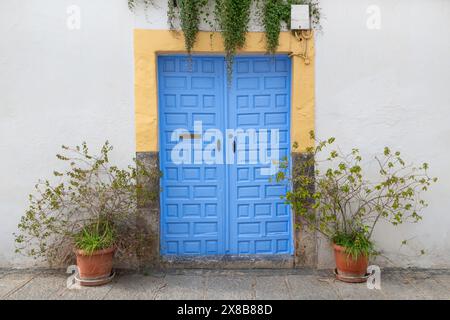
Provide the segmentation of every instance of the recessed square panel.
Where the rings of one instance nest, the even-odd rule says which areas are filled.
[[[212,60],[203,60],[202,63],[202,72],[205,73],[214,73],[214,61]]]
[[[205,180],[216,180],[217,178],[217,169],[215,167],[211,167],[209,168],[205,168]]]
[[[180,62],[180,72],[197,72],[197,61],[196,61],[192,59],[189,58],[185,59],[181,59]]]
[[[276,249],[277,253],[287,253],[288,251],[288,240],[282,239],[278,240],[277,241],[277,245]]]
[[[288,205],[283,203],[278,203],[274,206],[276,206],[276,215],[279,216],[287,216],[288,214]]]
[[[177,254],[179,253],[178,246],[178,242],[176,241],[168,241],[166,242],[167,252],[169,254]]]
[[[175,59],[166,59],[163,63],[163,71],[166,72],[175,72],[176,70]]]
[[[236,62],[237,70],[238,73],[248,73],[250,70],[250,63],[247,59],[247,61],[238,61]]]
[[[169,204],[167,205],[166,206],[166,211],[168,216],[171,217],[177,217],[178,215],[178,205],[176,204]]]
[[[208,217],[213,217],[217,216],[217,205],[215,204],[205,204],[205,215]]]
[[[237,96],[237,108],[241,109],[250,107],[249,106],[249,99],[247,95],[243,96]]]
[[[270,217],[271,215],[271,204],[269,203],[265,204],[255,204],[255,216],[262,217],[260,216]]]
[[[278,72],[287,72],[288,70],[288,61],[284,59],[283,60],[279,59],[278,58],[275,62],[275,71]]]
[[[266,232],[268,235],[275,234],[286,234],[288,231],[288,225],[287,221],[271,221],[266,223]]]
[[[270,95],[255,95],[254,98],[254,107],[257,108],[266,108],[270,107]]]
[[[253,66],[254,64],[254,72],[259,73],[265,73],[270,72],[271,66],[271,61],[268,59],[264,59],[262,60],[255,60]]]
[[[238,199],[258,198],[260,195],[259,190],[259,186],[238,186],[237,189]]]
[[[238,167],[237,172],[238,181],[248,181],[249,179],[249,168],[239,168]]]
[[[182,169],[182,176],[184,180],[194,180],[199,181],[200,179],[200,168],[193,168],[185,167],[183,168]]]
[[[238,236],[245,236],[252,235],[256,235],[260,233],[260,224],[258,223],[238,223]]]
[[[168,77],[164,77],[164,87],[167,89],[182,89],[186,88],[187,83],[187,79],[185,77],[167,76]]]
[[[206,252],[209,254],[217,254],[218,252],[218,242],[214,240],[207,240],[206,243]]]
[[[176,106],[176,95],[172,94],[166,94],[168,95],[164,95],[164,106],[167,108],[175,108]]]
[[[166,226],[168,235],[184,235],[189,234],[189,224],[187,223],[167,223]]]
[[[194,113],[193,116],[193,123],[195,123],[197,121],[201,121],[202,123],[202,125],[212,125],[216,124],[216,115],[213,113]]]
[[[182,216],[185,217],[200,217],[201,215],[201,205],[199,204],[183,204],[182,207]]]
[[[194,225],[194,234],[197,235],[202,236],[208,234],[217,234],[218,228],[217,223],[213,222],[196,222]]]
[[[243,90],[258,89],[259,87],[259,78],[253,77],[243,77],[237,79],[237,89],[239,90]]]
[[[275,99],[276,99],[275,107],[276,106],[278,108],[287,107],[287,96],[284,94],[277,94]]]
[[[256,240],[255,243],[255,249],[256,253],[271,253],[272,249],[272,241],[270,240]]]
[[[217,196],[217,187],[215,186],[194,186],[194,198],[200,199],[203,198],[210,198],[208,199],[216,198]]]
[[[166,168],[166,176],[167,180],[171,181],[172,180],[178,180],[178,168]]]
[[[238,207],[238,217],[249,217],[249,205],[247,204],[239,204]]]
[[[197,95],[181,95],[180,98],[180,103],[181,107],[189,108],[193,108],[198,107],[198,99]]]
[[[203,98],[203,107],[206,108],[214,108],[215,106],[215,96],[211,95],[204,95]]]
[[[192,89],[213,89],[214,87],[214,78],[212,77],[193,77],[191,81],[192,85]]]
[[[185,254],[189,254],[196,255],[200,254],[201,244],[201,242],[199,241],[183,241],[183,250]]]

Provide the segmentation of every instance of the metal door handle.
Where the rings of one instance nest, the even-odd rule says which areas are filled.
[[[220,152],[221,148],[221,142],[219,138],[217,141],[217,151]]]
[[[236,140],[234,140],[233,143],[233,152],[236,153]]]

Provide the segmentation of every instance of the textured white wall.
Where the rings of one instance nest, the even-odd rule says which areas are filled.
[[[62,144],[77,144],[85,140],[91,145],[98,147],[108,138],[115,147],[115,161],[126,165],[132,158],[135,151],[133,91],[133,40],[132,35],[133,15],[128,12],[126,1],[120,0],[71,1],[55,0],[2,0],[0,4],[0,207],[0,266],[28,266],[32,261],[14,254],[13,233],[27,205],[27,196],[31,191],[37,179],[49,176],[58,162],[54,156]],[[81,29],[71,31],[66,26],[66,7],[77,3],[81,9]]]
[[[450,119],[450,40],[450,1],[444,0],[321,0],[324,16],[323,33],[317,36],[316,91],[316,126],[319,137],[336,136],[343,149],[358,146],[368,158],[386,145],[397,148],[414,161],[429,161],[434,175],[441,179],[428,195],[430,206],[422,223],[394,228],[384,225],[376,234],[377,242],[389,259],[379,259],[383,265],[400,266],[450,267],[450,195],[450,127],[447,123]],[[141,9],[134,15],[128,12],[126,0],[21,0],[2,0],[0,4],[0,180],[0,267],[11,266],[21,267],[30,265],[32,261],[14,255],[12,235],[27,203],[27,195],[38,178],[49,175],[57,163],[54,156],[61,144],[74,144],[85,140],[96,147],[108,138],[116,146],[115,161],[126,165],[134,153],[133,62],[132,31],[134,27],[156,29],[167,29],[166,0],[157,0],[157,8],[150,8],[146,15]],[[70,31],[66,26],[68,5],[78,5],[81,10],[81,30]],[[366,26],[368,5],[378,5],[381,10],[381,30],[369,30]],[[320,265],[326,267],[332,264],[328,246],[322,243],[319,259]],[[400,247],[402,239],[410,239],[410,246]],[[426,255],[417,254],[423,248]],[[251,30],[260,30],[255,24]]]

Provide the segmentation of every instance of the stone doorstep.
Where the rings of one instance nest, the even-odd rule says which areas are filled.
[[[160,267],[164,269],[292,269],[295,267],[294,260],[294,256],[288,255],[283,255],[269,256],[265,255],[257,256],[254,255],[250,256],[231,256],[226,255],[218,257],[207,257],[203,256],[195,257],[161,257],[160,262]]]

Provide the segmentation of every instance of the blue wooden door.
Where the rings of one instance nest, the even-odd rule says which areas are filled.
[[[223,57],[203,56],[194,56],[190,63],[185,56],[159,56],[158,61],[160,164],[163,172],[161,202],[161,254],[166,255],[203,255],[292,254],[292,218],[289,207],[279,198],[287,190],[287,186],[269,182],[269,176],[263,170],[271,166],[257,154],[257,161],[240,163],[242,159],[249,160],[251,148],[255,148],[246,137],[247,132],[266,130],[269,143],[273,133],[269,130],[278,129],[280,158],[289,155],[290,119],[290,61],[287,56],[265,57],[236,57],[232,82],[228,87],[225,72],[225,61]],[[203,161],[195,162],[195,149],[207,143],[221,150],[225,164],[207,164]],[[179,164],[180,159],[173,159],[175,145],[186,139],[190,140],[194,150],[183,160],[190,159],[189,163]],[[194,126],[196,121],[202,121],[202,130],[217,129],[223,133],[223,138],[211,137],[208,141],[203,134],[196,134]],[[266,154],[270,157],[273,153],[269,146]],[[238,134],[242,131],[243,135],[238,140]],[[233,163],[225,163],[231,158]],[[231,129],[229,135],[226,129]],[[184,131],[178,132],[181,127]]]
[[[179,160],[175,161],[173,151],[176,143],[186,139],[193,145],[202,142],[202,134],[194,136],[194,123],[200,120],[205,131],[210,128],[224,130],[224,84],[223,57],[193,57],[191,62],[184,56],[160,56],[158,60],[159,88],[160,161],[163,174],[161,200],[161,254],[180,255],[207,255],[224,253],[224,228],[225,196],[225,165],[207,165],[193,158],[197,155],[192,151],[187,162],[180,165]],[[183,128],[186,132],[176,132]]]
[[[287,192],[287,185],[270,182],[268,174],[272,156],[279,160],[289,155],[290,87],[290,60],[286,57],[279,56],[275,57],[240,57],[235,60],[232,87],[229,93],[229,127],[241,129],[242,139],[236,138],[235,165],[229,167],[230,191],[230,230],[229,234],[230,252],[234,254],[287,254],[292,252],[292,225],[290,211],[288,207],[280,197]],[[261,153],[263,147],[260,142],[256,148],[250,144],[250,136],[253,128],[257,128],[260,135],[261,129],[267,130],[267,142],[271,141],[273,130],[278,130],[279,142],[278,148],[279,152],[277,157],[268,142],[267,146],[266,159],[261,159]],[[258,162],[250,161],[252,151],[257,152]]]

